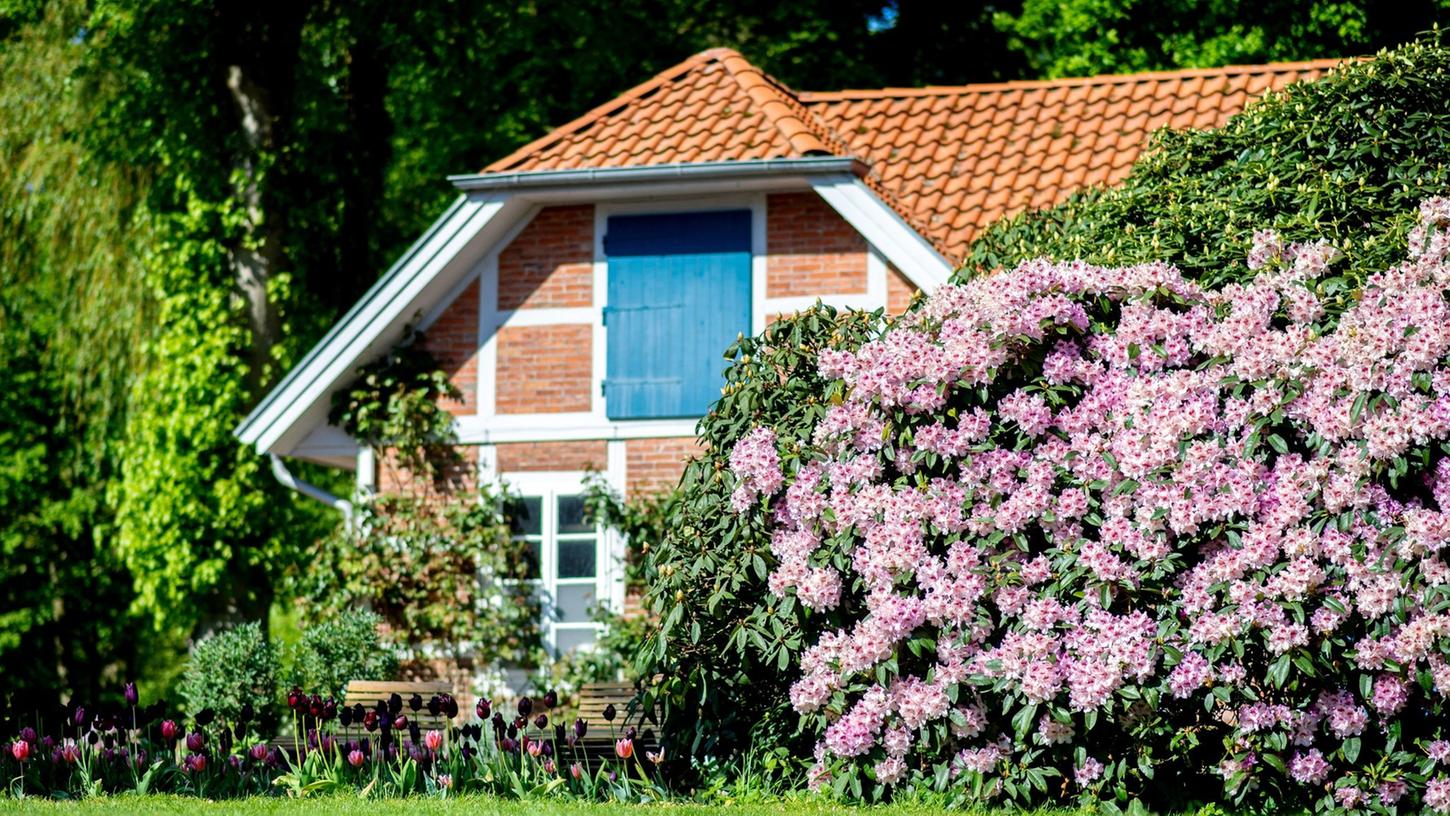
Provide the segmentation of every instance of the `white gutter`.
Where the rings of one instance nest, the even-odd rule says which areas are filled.
[[[273,453],[269,455],[271,462],[271,469],[275,479],[285,487],[339,510],[343,515],[346,522],[350,525],[352,520],[354,508],[350,502],[337,497],[325,490],[295,477],[290,471],[280,456]]]
[[[464,192],[506,190],[540,187],[575,186],[595,184],[736,178],[790,174],[804,175],[849,173],[860,177],[867,172],[867,166],[860,159],[834,156],[690,163],[604,168],[592,168],[456,175],[447,177],[455,187]]]

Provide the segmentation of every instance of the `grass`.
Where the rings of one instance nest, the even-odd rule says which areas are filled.
[[[487,797],[464,797],[441,800],[423,798],[363,801],[349,797],[296,800],[262,797],[216,802],[173,796],[115,796],[72,802],[32,799],[20,801],[0,799],[0,813],[20,813],[41,816],[120,816],[124,814],[155,814],[159,816],[221,816],[226,813],[247,816],[338,816],[363,812],[373,816],[421,816],[463,814],[482,816],[526,813],[530,816],[741,816],[765,816],[787,812],[801,816],[923,816],[942,813],[939,806],[912,804],[868,807],[839,804],[816,799],[805,799],[720,805],[681,803],[640,805],[583,803],[569,800],[529,800],[524,802]],[[1048,810],[1031,812],[1013,810],[1011,816],[1087,816],[1089,811]],[[1004,811],[959,811],[966,816],[994,813],[1006,816]]]

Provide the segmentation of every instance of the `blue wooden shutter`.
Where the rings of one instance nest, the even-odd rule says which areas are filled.
[[[607,335],[606,413],[611,419],[700,417],[719,396],[725,364],[722,355],[740,333],[750,330],[751,278],[750,211],[749,210],[609,217],[604,245],[608,263],[608,291],[604,317]]]

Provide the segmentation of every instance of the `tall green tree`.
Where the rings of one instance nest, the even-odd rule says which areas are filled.
[[[1450,20],[1450,4],[1444,0],[1024,0],[1020,13],[1000,12],[995,21],[1036,75],[1047,77],[1082,76],[1160,69],[1200,67],[1363,55],[1406,42],[1432,26]]]

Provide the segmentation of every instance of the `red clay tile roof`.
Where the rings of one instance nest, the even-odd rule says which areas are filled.
[[[1080,188],[1119,183],[1157,128],[1216,128],[1262,93],[1323,75],[1339,60],[950,87],[794,93],[730,49],[713,49],[694,56],[483,169],[487,173],[837,155],[861,158],[870,167],[867,183],[953,262],[961,260],[972,237],[990,222],[1026,209],[1052,205]]]

